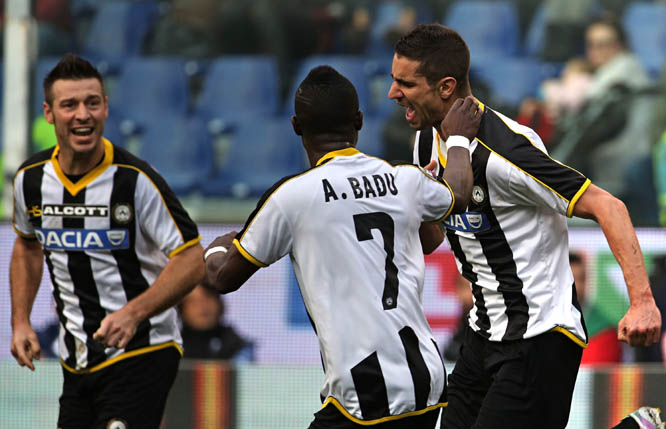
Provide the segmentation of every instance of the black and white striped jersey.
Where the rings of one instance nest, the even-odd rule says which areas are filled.
[[[63,367],[74,372],[88,372],[103,368],[123,358],[171,346],[180,348],[181,342],[175,309],[171,308],[141,323],[134,337],[124,349],[106,348],[91,338],[106,315],[117,310],[152,285],[170,257],[201,240],[197,228],[166,183],[148,164],[104,139],[105,154],[101,163],[74,183],[61,170],[57,161],[58,147],[41,152],[28,159],[20,168],[14,179],[14,201],[13,226],[18,234],[27,239],[37,239],[42,244],[52,283],[53,294],[60,323],[59,348]]]
[[[315,167],[299,175],[285,178],[264,194],[234,243],[244,257],[257,266],[264,267],[289,254],[305,305],[318,338],[326,378],[321,393],[324,406],[335,406],[350,420],[367,424],[396,419],[442,406],[445,387],[445,370],[422,306],[422,297],[425,266],[418,231],[421,222],[446,218],[453,206],[453,194],[445,182],[436,180],[428,173],[413,165],[393,166],[383,160],[365,155],[352,148],[327,153]]]
[[[571,216],[576,202],[590,184],[589,180],[577,171],[551,158],[538,135],[532,130],[482,105],[484,112],[478,135],[470,147],[474,181],[471,201],[465,213],[450,216],[444,223],[447,238],[455,256],[459,270],[471,284],[475,303],[469,317],[470,326],[481,335],[493,341],[529,338],[551,330],[560,331],[583,347],[588,340],[581,311],[575,294],[568,256],[568,233],[566,216]],[[424,165],[434,158],[440,162],[436,173],[441,175],[446,162],[439,149],[437,130],[417,132],[414,153],[414,163]]]

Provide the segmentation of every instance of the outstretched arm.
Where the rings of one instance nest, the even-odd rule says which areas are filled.
[[[20,366],[25,366],[34,371],[33,359],[40,359],[41,350],[37,336],[30,322],[30,314],[41,282],[43,267],[43,251],[40,243],[36,240],[32,241],[17,237],[13,248],[10,266],[10,283],[12,312],[11,317],[12,334],[11,352]]]
[[[661,315],[655,303],[650,287],[641,250],[628,212],[624,203],[599,187],[592,184],[583,194],[574,207],[573,214],[579,217],[596,220],[600,226],[609,244],[611,250],[622,269],[630,300],[630,308],[620,322],[618,326],[618,339],[628,343],[633,346],[646,346],[658,342],[661,328]]]
[[[139,323],[175,305],[201,281],[203,276],[203,253],[202,246],[197,243],[172,257],[157,278],[153,285],[141,294],[127,303],[123,308],[106,316],[102,321],[98,330],[93,334],[93,339],[108,347],[124,348],[134,335]]]
[[[232,292],[241,287],[259,268],[242,256],[233,242],[238,232],[233,231],[217,238],[206,248],[205,271],[206,271],[204,285],[215,289],[224,294]]]

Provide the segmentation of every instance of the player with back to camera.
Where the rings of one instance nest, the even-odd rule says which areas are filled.
[[[576,295],[568,257],[567,215],[597,220],[623,271],[631,306],[617,327],[619,339],[637,347],[657,342],[660,330],[661,316],[651,293],[640,247],[624,204],[597,186],[580,173],[550,158],[539,136],[532,130],[481,104],[483,113],[479,130],[470,145],[474,184],[470,203],[463,213],[449,217],[440,227],[432,225],[423,234],[435,248],[446,235],[462,275],[471,283],[474,301],[460,356],[449,379],[448,404],[443,420],[442,428],[564,428],[568,420],[572,396],[582,352],[587,342],[587,333]],[[418,25],[396,43],[392,67],[393,83],[387,96],[406,108],[405,119],[417,131],[413,162],[422,166],[436,160],[435,174],[442,175],[457,162],[440,151],[438,142],[444,137],[436,127],[458,101],[472,95],[468,77],[471,54],[458,32],[438,24]],[[644,409],[641,413],[654,413],[655,409]]]
[[[40,359],[40,345],[30,322],[30,313],[41,281],[44,258],[48,266],[60,326],[59,349],[64,378],[58,421],[58,428],[159,428],[168,393],[177,373],[182,347],[174,306],[203,276],[202,249],[197,228],[163,179],[146,163],[103,138],[108,102],[100,73],[84,59],[68,53],[44,79],[44,117],[54,125],[58,143],[56,147],[37,153],[22,164],[15,176],[13,226],[17,233],[10,265],[13,334],[11,352],[20,365],[34,370],[33,359]]]
[[[478,128],[480,112],[474,99],[459,100],[443,120],[442,127],[450,136],[447,155],[457,163],[442,180],[413,165],[393,166],[383,160],[365,155],[355,148],[362,121],[356,92],[349,80],[327,65],[312,69],[299,87],[295,97],[295,114],[292,118],[293,129],[301,138],[312,168],[298,175],[282,179],[264,194],[240,233],[230,233],[217,238],[206,248],[206,283],[224,293],[235,291],[258,270],[289,254],[307,310],[319,341],[325,375],[321,394],[323,406],[309,428],[355,428],[370,425],[379,429],[396,428],[434,428],[446,390],[445,369],[424,313],[421,300],[425,265],[418,230],[422,222],[438,221],[468,204],[470,192],[471,174],[467,144]]]

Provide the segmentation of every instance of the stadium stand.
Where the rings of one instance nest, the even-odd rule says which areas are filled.
[[[169,114],[176,116],[184,116],[188,114],[190,101],[188,77],[183,59],[167,57],[159,58],[132,57],[126,59],[119,76],[115,93],[110,99],[110,103],[122,117],[117,119],[127,119],[136,122],[138,126],[152,118],[163,116]]]
[[[162,114],[147,120],[144,124],[138,151],[140,157],[150,162],[153,167],[159,171],[174,192],[178,194],[187,194],[198,190],[212,172],[213,164],[213,157],[211,152],[210,137],[201,121],[196,118],[187,118],[180,115],[166,115]]]
[[[458,1],[451,5],[443,21],[444,25],[454,28],[463,36],[471,51],[471,60],[473,64],[482,59],[493,57],[505,57],[519,55],[520,45],[520,33],[517,13],[514,4],[508,1]]]
[[[637,2],[629,4],[623,16],[623,25],[627,34],[628,42],[631,49],[636,54],[643,65],[652,77],[657,77],[661,70],[662,66],[666,65],[666,3],[660,2]]]
[[[273,117],[257,116],[246,116],[235,125],[229,133],[217,137],[213,143],[215,164],[214,174],[203,185],[204,195],[210,196],[243,198],[260,196],[278,180],[283,177],[301,172],[306,168],[306,159],[299,137],[294,133],[288,116]]]
[[[83,52],[89,58],[106,61],[112,70],[119,66],[127,57],[136,56],[140,54],[145,36],[159,15],[159,4],[155,1],[106,1],[99,4],[97,11],[92,20]]]
[[[208,118],[223,117],[251,114],[262,114],[271,115],[277,112],[279,100],[279,91],[277,63],[272,56],[230,56],[217,59],[210,66],[205,78],[202,89],[197,101],[196,113],[202,117]]]

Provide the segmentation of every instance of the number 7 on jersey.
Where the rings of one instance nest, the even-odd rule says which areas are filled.
[[[372,239],[371,229],[378,229],[382,235],[386,254],[385,270],[386,274],[382,299],[382,303],[384,310],[389,310],[397,307],[398,288],[398,267],[393,263],[394,249],[394,222],[389,214],[381,212],[370,213],[358,214],[353,216],[357,239],[360,242]]]

